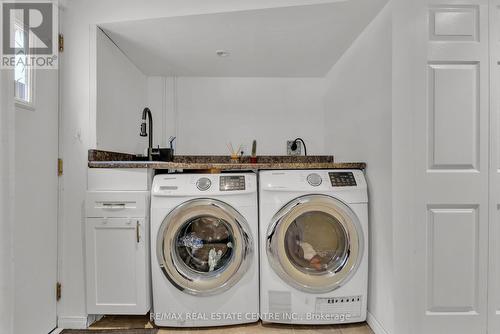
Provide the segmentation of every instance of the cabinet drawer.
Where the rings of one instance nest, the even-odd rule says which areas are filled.
[[[147,169],[135,169],[109,168],[88,168],[88,172],[87,189],[93,191],[148,191],[151,178],[151,172]]]
[[[88,191],[86,197],[86,217],[144,217],[148,216],[149,208],[149,192],[145,191]]]

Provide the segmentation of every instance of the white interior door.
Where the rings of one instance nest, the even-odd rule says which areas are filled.
[[[488,288],[489,300],[488,325],[489,329],[489,333],[500,333],[500,225],[500,130],[500,0],[490,0],[490,61],[491,75],[490,80],[491,84],[490,89],[490,168],[490,214],[489,237],[489,248],[490,254],[489,259],[489,284]]]
[[[417,106],[414,118],[414,127],[416,163],[416,196],[417,268],[420,275],[417,279],[418,310],[420,314],[419,328],[415,333],[486,333],[487,311],[488,240],[489,116],[489,67],[488,0],[447,1],[432,0],[422,3],[419,31],[423,31],[421,61],[417,65],[420,70],[415,92]]]
[[[34,72],[34,109],[15,108],[15,187],[14,257],[15,290],[14,295],[14,334],[48,333],[56,327],[56,297],[55,290],[57,278],[57,223],[58,189],[57,163],[58,151],[58,70],[39,69]]]

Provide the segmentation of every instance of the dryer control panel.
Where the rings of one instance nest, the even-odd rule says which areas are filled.
[[[241,190],[245,190],[245,176],[240,175],[238,176],[220,176],[220,191],[230,191]]]
[[[351,172],[328,172],[331,184],[334,187],[341,187],[356,186],[357,184],[353,173]]]

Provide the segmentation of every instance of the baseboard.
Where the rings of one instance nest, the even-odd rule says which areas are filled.
[[[389,334],[376,318],[369,312],[367,314],[367,318],[366,320],[368,324],[375,334]]]
[[[65,329],[61,328],[59,328],[59,327],[55,329],[48,334],[59,334]]]
[[[69,329],[87,329],[89,320],[87,316],[59,316],[58,319],[58,328]]]

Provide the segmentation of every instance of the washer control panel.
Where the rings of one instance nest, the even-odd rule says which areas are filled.
[[[334,187],[340,187],[357,186],[357,184],[353,173],[351,172],[328,172],[331,184]]]
[[[245,176],[220,176],[220,191],[230,191],[241,190],[245,190]]]

